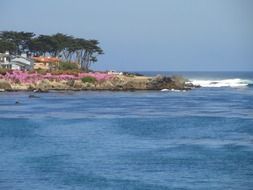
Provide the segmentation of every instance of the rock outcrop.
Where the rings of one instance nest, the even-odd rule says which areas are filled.
[[[193,85],[188,82],[183,77],[173,76],[174,77],[162,76],[151,77],[143,76],[127,76],[124,75],[120,76],[116,76],[108,80],[103,81],[89,82],[83,82],[80,80],[53,80],[53,81],[45,79],[37,82],[29,84],[11,83],[7,81],[0,80],[0,89],[9,90],[26,90],[40,92],[46,92],[50,90],[100,90],[123,91],[146,90],[154,90],[171,89],[184,90],[188,90],[194,87]]]
[[[7,81],[5,80],[0,79],[0,90],[3,91],[7,91],[12,90],[11,84]]]
[[[150,82],[148,83],[147,88],[147,89],[154,90],[171,89],[184,90],[188,90],[191,88],[186,83],[187,80],[182,77],[176,76],[170,77],[164,76],[160,76],[159,74],[159,76],[152,78]]]

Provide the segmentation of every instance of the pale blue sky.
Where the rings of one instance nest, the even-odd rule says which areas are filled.
[[[253,70],[253,0],[247,0],[130,0],[14,0],[0,0],[0,30],[30,31],[39,34],[51,34],[60,32],[89,39],[94,38],[99,40],[106,54],[99,58],[99,62],[92,68],[101,70],[106,69],[145,71],[225,71]]]

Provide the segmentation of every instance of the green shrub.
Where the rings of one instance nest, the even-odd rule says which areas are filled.
[[[48,71],[40,68],[38,69],[33,70],[35,71],[29,71],[30,74],[37,72],[38,74],[45,75],[49,72]]]
[[[79,72],[80,73],[82,72],[79,70],[57,70],[49,72],[53,75],[60,75],[64,74],[67,75],[71,75],[78,76]]]
[[[59,70],[77,70],[78,69],[78,65],[76,63],[66,62],[60,62],[59,65]]]
[[[80,80],[84,83],[95,83],[97,81],[96,78],[88,76],[83,78]]]

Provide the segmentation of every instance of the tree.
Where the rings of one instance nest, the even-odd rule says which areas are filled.
[[[51,36],[51,40],[53,41],[53,47],[52,45],[54,56],[57,57],[61,56],[61,53],[62,55],[64,51],[66,52],[71,45],[73,38],[74,37],[70,36],[60,33],[56,33],[58,34],[55,34]]]
[[[96,40],[88,40],[82,39],[78,38],[80,39],[75,39],[75,46],[74,51],[76,59],[82,70],[89,71],[89,69],[91,65],[91,63],[93,63],[97,61],[97,56],[101,54],[103,54],[103,50],[98,46],[99,42]]]
[[[83,71],[88,71],[92,63],[97,62],[97,56],[103,54],[103,50],[99,46],[99,42],[96,40],[88,40],[81,38],[75,38],[71,36],[65,34],[59,33],[52,35],[44,35],[34,36],[36,34],[29,32],[2,31],[4,32],[0,32],[0,51],[4,52],[4,51],[8,50],[12,54],[20,54],[28,51],[34,55],[50,55],[56,57],[62,57],[63,61],[70,62],[74,62],[78,64]]]
[[[1,32],[0,33],[0,39],[5,41],[6,42],[12,43],[15,44],[15,54],[19,54],[24,53],[24,52],[29,50],[28,47],[28,45],[32,38],[33,36],[34,38],[35,34],[30,32],[23,32],[7,31],[3,31]]]
[[[15,43],[10,42],[5,40],[0,39],[0,53],[3,53],[7,51],[11,54],[14,54],[16,51],[16,47]]]
[[[53,41],[51,36],[47,35],[41,35],[37,37],[32,39],[29,44],[28,46],[30,51],[34,54],[40,55],[44,55],[45,56],[48,52],[51,55],[53,55],[55,51],[54,45],[55,47],[55,45]]]

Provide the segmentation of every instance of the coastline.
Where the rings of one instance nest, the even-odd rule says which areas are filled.
[[[36,81],[30,82],[23,82],[12,80],[6,79],[3,77],[1,77],[0,82],[0,91],[30,91],[37,92],[60,91],[84,91],[88,90],[95,91],[125,91],[148,90],[191,90],[192,88],[199,87],[187,82],[187,79],[177,76],[161,76],[159,75],[155,77],[145,76],[127,75],[114,75],[105,79],[85,82],[80,79],[73,79],[69,77],[71,79],[41,79]]]

